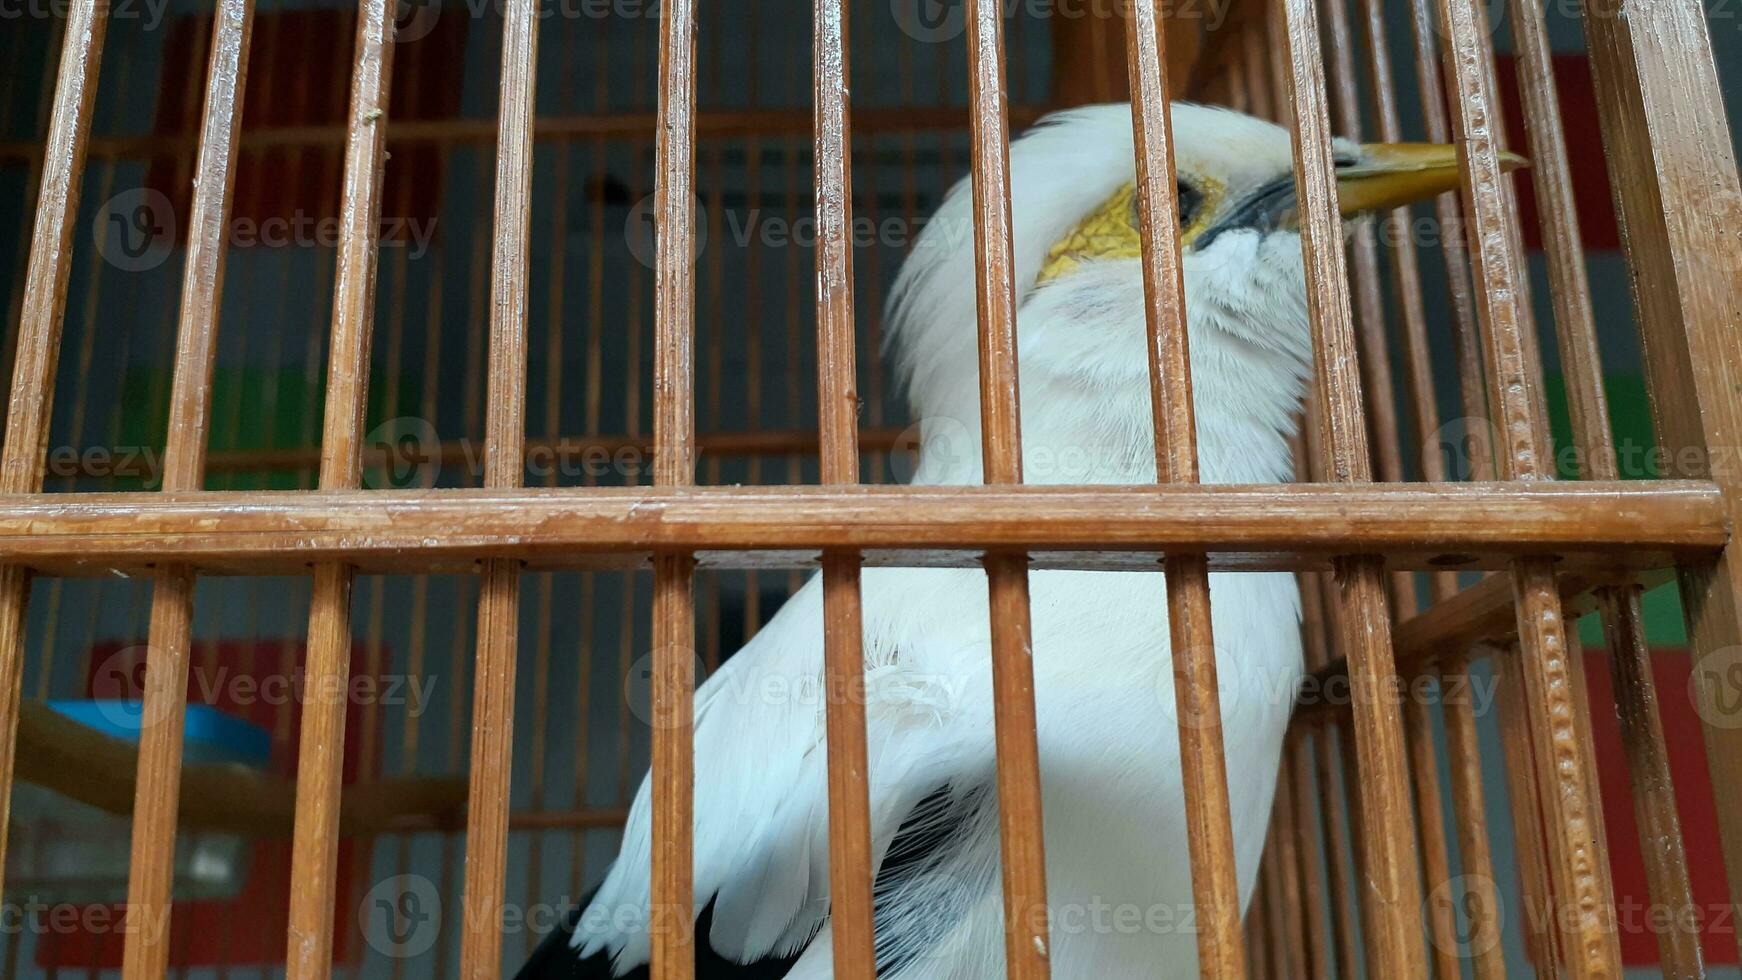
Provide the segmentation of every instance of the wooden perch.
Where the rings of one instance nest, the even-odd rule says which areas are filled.
[[[99,733],[62,715],[38,701],[22,701],[18,726],[17,777],[118,816],[132,815],[139,754],[136,745]],[[183,829],[234,833],[258,837],[290,837],[292,830],[296,782],[238,764],[193,764],[183,768],[177,824]],[[411,777],[379,780],[347,786],[342,797],[341,832],[349,837],[380,834],[404,822],[444,825],[457,820],[466,805],[467,784],[464,779]]]

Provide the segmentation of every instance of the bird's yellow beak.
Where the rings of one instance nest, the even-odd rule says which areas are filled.
[[[1394,208],[1456,189],[1460,183],[1460,173],[1456,147],[1450,145],[1417,143],[1362,144],[1360,159],[1337,169],[1340,212],[1346,216]],[[1502,152],[1501,157],[1502,170],[1508,172],[1528,165],[1528,160],[1515,154]]]

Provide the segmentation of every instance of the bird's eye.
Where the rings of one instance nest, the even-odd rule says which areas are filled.
[[[1198,213],[1202,206],[1204,197],[1201,191],[1184,181],[1179,181],[1176,186],[1181,229],[1191,227],[1198,217]]]
[[[1176,183],[1176,195],[1179,212],[1179,222],[1181,229],[1189,229],[1197,219],[1204,201],[1204,194],[1194,186],[1182,180]],[[1138,198],[1134,193],[1131,197],[1130,208],[1131,212],[1130,219],[1133,229],[1141,226]]]

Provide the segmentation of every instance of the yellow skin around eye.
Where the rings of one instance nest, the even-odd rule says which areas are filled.
[[[1036,281],[1041,285],[1075,271],[1084,261],[1127,259],[1141,257],[1141,236],[1136,224],[1133,203],[1136,192],[1135,183],[1127,183],[1118,188],[1105,202],[1050,248]],[[1211,217],[1218,212],[1226,188],[1219,182],[1205,181],[1197,185],[1204,197],[1192,224],[1183,230],[1182,247],[1189,247],[1208,226]]]

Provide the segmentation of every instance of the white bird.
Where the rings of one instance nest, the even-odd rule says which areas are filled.
[[[1031,575],[1033,657],[1044,812],[1052,975],[1063,980],[1196,976],[1197,956],[1164,584],[1160,572],[1034,571]],[[892,980],[981,980],[1002,975],[1004,957],[986,575],[978,569],[867,568],[862,580],[879,976]],[[1151,484],[1156,481],[1130,106],[1106,104],[1053,115],[1010,146],[1025,480],[1039,484]],[[829,909],[821,588],[815,576],[696,694],[695,877],[702,977],[831,977]],[[1176,103],[1173,122],[1201,477],[1207,483],[1283,483],[1293,476],[1289,441],[1312,356],[1288,132],[1232,111]],[[920,485],[981,483],[972,208],[966,179],[954,188],[916,242],[889,300],[889,346],[921,430]],[[1255,881],[1286,727],[1302,667],[1297,586],[1289,573],[1226,573],[1210,577],[1238,880],[1243,907]],[[522,971],[522,978],[644,975],[649,956],[650,798],[644,779],[629,815],[618,860],[588,902]],[[1334,148],[1344,213],[1394,206],[1454,187],[1458,164],[1450,147],[1338,144]]]

